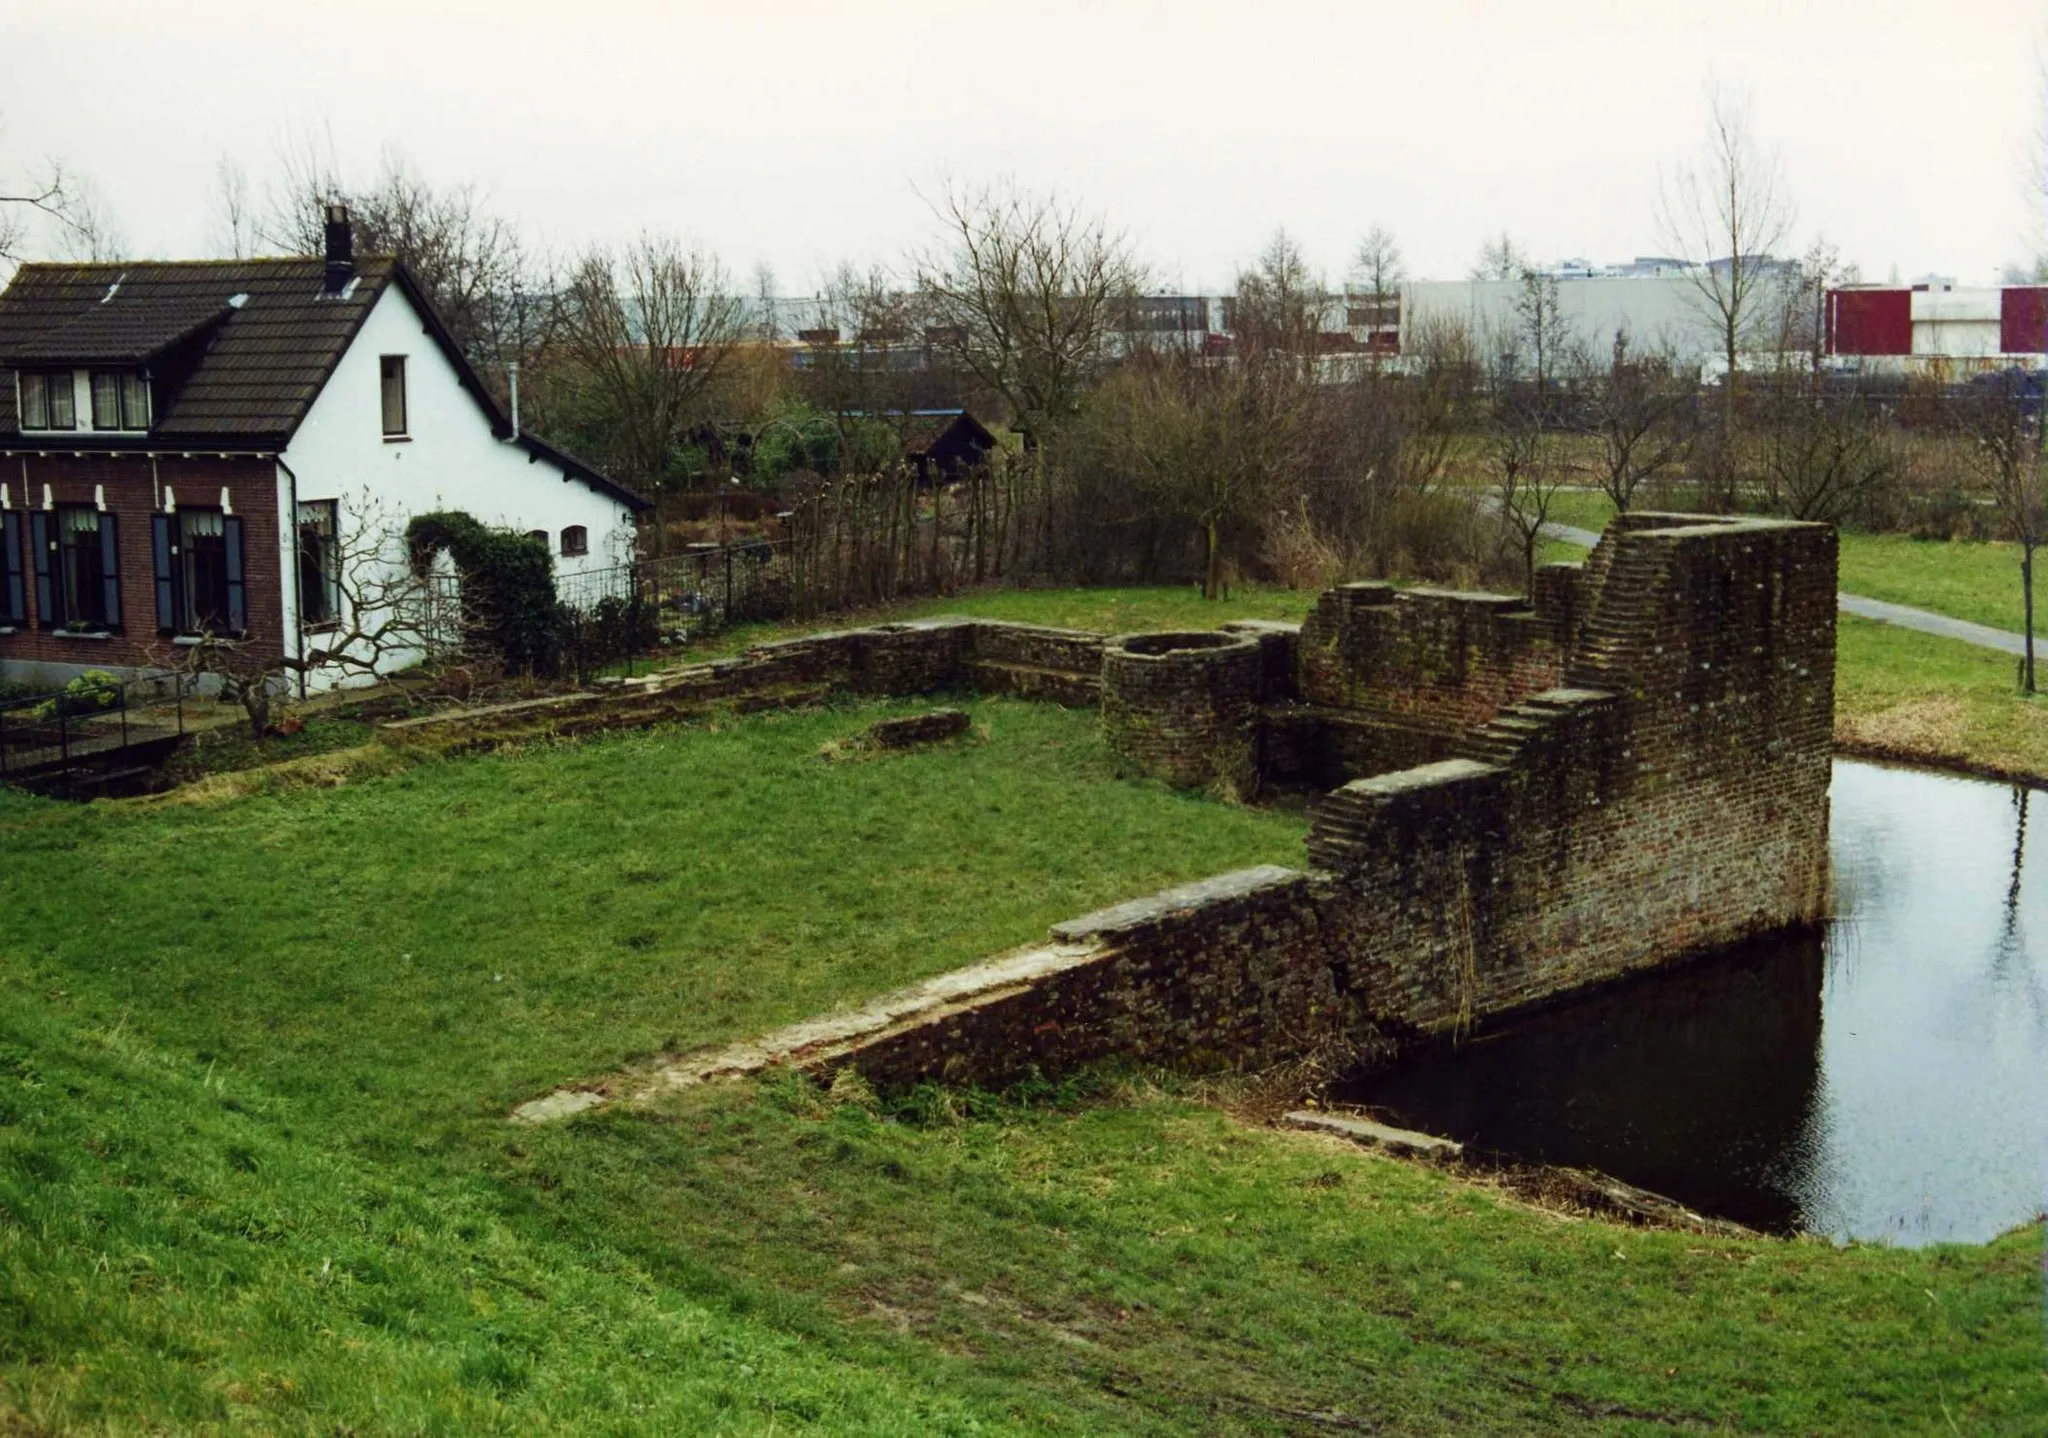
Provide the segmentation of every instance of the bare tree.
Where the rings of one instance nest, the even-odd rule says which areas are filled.
[[[623,478],[657,492],[670,488],[676,452],[691,428],[711,417],[704,409],[743,332],[743,307],[715,255],[664,236],[648,235],[619,250],[596,248],[586,253],[571,275],[564,306],[562,344],[601,412],[609,435],[607,461]]]
[[[395,152],[387,152],[373,181],[365,187],[346,183],[333,157],[330,141],[303,136],[282,151],[279,184],[269,189],[265,209],[249,220],[253,240],[290,254],[317,255],[323,250],[325,205],[336,201],[349,207],[358,253],[397,255],[423,289],[457,344],[493,384],[501,384],[505,365],[531,359],[550,342],[561,315],[555,301],[557,279],[549,260],[530,251],[514,225],[488,212],[473,185],[436,188]]]
[[[1685,261],[1701,312],[1715,328],[1726,371],[1723,381],[1722,436],[1725,445],[1734,434],[1740,355],[1775,312],[1772,288],[1778,269],[1772,253],[1785,244],[1795,216],[1778,158],[1760,147],[1751,133],[1748,103],[1717,88],[1710,92],[1706,143],[1701,157],[1681,167],[1669,178],[1662,194],[1662,225],[1673,253]]]
[[[228,258],[243,259],[250,257],[256,249],[256,218],[251,199],[247,174],[239,162],[224,154],[216,163],[214,188],[208,204],[212,249]]]
[[[1826,304],[1829,291],[1857,281],[1858,267],[1842,264],[1837,248],[1824,239],[1817,239],[1798,260],[1781,268],[1773,292],[1777,301],[1776,338],[1772,363],[1773,371],[1794,368],[1817,374],[1826,362]]]
[[[127,240],[102,192],[89,179],[72,183],[58,251],[62,259],[89,262],[102,262],[120,259],[128,253]]]
[[[1537,551],[1554,502],[1568,475],[1544,429],[1542,411],[1527,402],[1517,381],[1518,365],[1512,352],[1499,358],[1490,376],[1485,435],[1485,458],[1493,477],[1498,508],[1517,540],[1522,561],[1525,593],[1533,598]]]
[[[877,417],[887,411],[911,407],[903,403],[903,373],[896,361],[906,348],[921,342],[918,296],[900,289],[879,265],[862,270],[851,264],[840,264],[822,287],[818,313],[821,327],[835,338],[811,344],[805,389],[815,402],[831,411],[838,432],[841,469],[860,467],[859,460],[879,458],[861,441],[876,434]]]
[[[1351,277],[1360,291],[1377,299],[1384,299],[1395,295],[1406,276],[1402,256],[1391,232],[1376,224],[1362,237],[1354,258]]]
[[[1398,452],[1403,486],[1418,495],[1426,494],[1443,478],[1459,437],[1469,428],[1482,371],[1473,337],[1462,320],[1442,315],[1424,315],[1412,328],[1407,371],[1398,389],[1403,401],[1403,440]]]
[[[1117,316],[1140,287],[1141,273],[1122,236],[1055,197],[1035,196],[1006,185],[972,191],[949,188],[933,207],[946,236],[939,247],[914,262],[915,280],[937,344],[1007,405],[1027,439],[1073,415],[1110,358],[1110,338]]]
[[[1680,375],[1669,354],[1631,356],[1626,331],[1616,330],[1609,363],[1604,371],[1588,375],[1584,391],[1584,415],[1601,442],[1600,486],[1619,512],[1628,512],[1641,485],[1682,460],[1690,444],[1696,384],[1691,377]]]
[[[2037,693],[2034,639],[2033,553],[2048,537],[2048,456],[2044,456],[2042,425],[2043,394],[2036,381],[2019,370],[2007,370],[1995,376],[1966,409],[1965,421],[1988,496],[1997,509],[2005,536],[2020,547],[2025,643],[2023,682],[2027,693]]]
[[[1096,398],[1098,427],[1110,462],[1147,496],[1156,511],[1190,522],[1204,537],[1204,598],[1222,597],[1224,541],[1226,529],[1258,513],[1278,478],[1298,465],[1306,388],[1295,381],[1291,366],[1254,363],[1211,365],[1181,351],[1140,356],[1110,379]]]
[[[1471,278],[1480,281],[1502,281],[1519,279],[1524,272],[1532,268],[1532,263],[1508,233],[1504,231],[1483,243],[1479,257],[1471,272]]]
[[[764,261],[755,263],[752,273],[756,310],[752,327],[756,338],[771,344],[780,340],[781,332],[776,275],[772,267]]]
[[[14,265],[23,261],[32,226],[39,220],[55,225],[61,234],[70,232],[76,217],[77,184],[57,162],[51,160],[38,171],[16,175],[0,175],[0,265]]]
[[[2048,51],[2041,56],[2037,71],[2035,122],[2023,165],[2022,190],[2031,218],[2033,259],[2030,265],[2007,267],[2007,283],[2040,283],[2048,280]]]
[[[341,680],[354,676],[387,676],[395,665],[455,653],[467,628],[450,611],[450,600],[431,574],[415,568],[407,554],[403,534],[376,505],[364,497],[352,512],[353,529],[334,535],[322,560],[330,583],[334,624],[312,636],[318,640],[300,657],[212,630],[152,648],[151,658],[158,666],[212,682],[222,700],[241,705],[252,737],[259,740],[272,729],[274,714],[298,682],[316,676]]]
[[[1328,296],[1321,276],[1311,269],[1297,242],[1283,228],[1276,231],[1253,265],[1239,273],[1231,306],[1230,326],[1241,362],[1255,356],[1284,357],[1305,371],[1312,370]]]
[[[1890,422],[1855,394],[1831,394],[1821,377],[1795,372],[1774,384],[1764,399],[1761,443],[1764,502],[1770,509],[1797,519],[1838,522],[1899,469],[1897,437]]]
[[[1538,410],[1547,408],[1550,397],[1550,382],[1563,363],[1576,337],[1570,333],[1561,313],[1561,288],[1557,277],[1532,268],[1521,270],[1513,307],[1519,329],[1519,342],[1532,362]]]

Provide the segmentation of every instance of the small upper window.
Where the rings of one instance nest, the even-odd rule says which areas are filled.
[[[405,357],[396,355],[381,356],[380,365],[382,420],[382,433],[388,437],[407,435],[407,406],[405,382]]]
[[[578,525],[564,528],[561,532],[560,553],[565,556],[580,556],[588,553],[587,527]]]
[[[19,376],[20,424],[22,429],[72,430],[77,427],[72,372],[65,371],[21,372]]]
[[[150,421],[150,387],[146,375],[132,371],[123,374],[121,407],[124,429],[148,429]]]
[[[141,372],[96,370],[91,373],[92,428],[99,431],[148,429],[148,384]]]
[[[528,537],[539,541],[543,544],[547,544],[549,537],[549,533],[544,529],[539,529],[528,532]]]
[[[121,428],[119,374],[108,371],[94,371],[91,376],[92,426],[97,431],[117,430]]]

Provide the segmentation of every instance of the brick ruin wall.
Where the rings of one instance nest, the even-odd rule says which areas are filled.
[[[1405,651],[1410,676],[1435,662],[1438,693],[1407,703],[1454,705],[1456,666],[1502,702],[1452,741],[1449,757],[1348,782],[1314,807],[1307,872],[1268,867],[1213,879],[1055,927],[1056,957],[1026,984],[960,975],[931,1020],[893,1024],[825,1053],[791,1057],[821,1070],[850,1064],[881,1085],[929,1077],[984,1082],[1114,1054],[1194,1067],[1259,1064],[1460,1026],[1564,992],[1822,916],[1825,903],[1835,624],[1835,533],[1825,526],[1673,517],[1621,528],[1587,570],[1550,581],[1569,600],[1549,636],[1461,628],[1427,595],[1426,624],[1388,626],[1404,639],[1428,626],[1456,640],[1433,657]],[[1296,641],[1296,694],[1337,697],[1314,651],[1344,655],[1343,629],[1310,622]],[[1521,617],[1487,603],[1481,625]],[[1384,598],[1336,600],[1337,605],[1378,610]]]
[[[1340,779],[1312,808],[1306,871],[1266,867],[1202,881],[1058,926],[1024,978],[1013,957],[958,972],[880,1002],[872,1028],[786,1057],[815,1071],[851,1065],[885,1086],[930,1078],[991,1083],[1113,1054],[1189,1067],[1262,1064],[1400,1035],[1445,1031],[1566,991],[1821,917],[1825,900],[1835,638],[1836,535],[1827,525],[1635,515],[1611,529],[1585,565],[1542,570],[1535,603],[1354,585],[1327,592],[1303,626],[1237,622],[1212,635],[1130,638],[961,619],[934,619],[793,639],[597,696],[573,696],[555,716],[659,716],[711,702],[803,701],[833,690],[902,697],[958,687],[1101,705],[1106,737],[1128,771],[1191,784]]]

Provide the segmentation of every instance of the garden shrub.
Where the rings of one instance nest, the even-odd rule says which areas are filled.
[[[508,671],[549,674],[558,667],[562,640],[562,609],[555,590],[552,556],[546,541],[533,535],[487,526],[461,511],[439,511],[416,516],[407,524],[406,541],[414,567],[423,572],[436,552],[446,550],[454,561],[462,587],[465,626],[472,637],[498,655]]]

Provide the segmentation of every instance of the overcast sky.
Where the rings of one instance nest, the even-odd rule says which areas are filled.
[[[1700,147],[1709,81],[1748,94],[1755,131],[1780,153],[1804,240],[1823,233],[1873,279],[1937,272],[1986,283],[2040,233],[2024,183],[2028,137],[2040,128],[2039,67],[2048,8],[2037,0],[1646,3],[1131,3],[728,0],[724,3],[281,3],[0,0],[0,181],[53,157],[94,181],[134,254],[207,254],[209,196],[221,155],[236,157],[259,187],[292,136],[329,135],[343,171],[367,178],[390,147],[434,183],[475,182],[493,208],[562,249],[664,229],[711,245],[741,277],[766,261],[787,293],[811,291],[830,262],[892,260],[933,233],[923,192],[1000,176],[1061,192],[1121,226],[1166,285],[1215,289],[1282,224],[1335,279],[1370,225],[1392,229],[1415,276],[1462,277],[1487,236],[1507,229],[1536,258],[1611,261],[1668,249],[1656,220],[1660,177]]]

